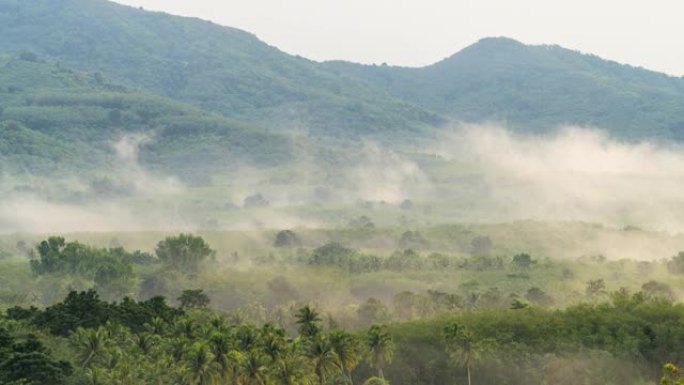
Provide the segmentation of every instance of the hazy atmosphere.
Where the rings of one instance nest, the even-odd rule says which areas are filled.
[[[385,385],[486,384],[537,385],[683,385],[684,355],[684,89],[679,3],[493,2],[172,1],[44,0],[0,0],[0,385]]]

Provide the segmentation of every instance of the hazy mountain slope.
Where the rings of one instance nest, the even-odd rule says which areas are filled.
[[[176,174],[201,174],[239,162],[254,164],[275,164],[289,158],[290,145],[285,137],[229,120],[165,98],[127,89],[112,82],[101,76],[76,72],[50,62],[42,61],[30,54],[19,57],[0,57],[0,165],[8,172],[46,173],[66,170],[82,172],[105,170],[118,161],[113,145],[125,135],[135,135],[142,146],[140,156],[147,166]]]
[[[91,72],[96,71],[130,88],[141,89],[216,112],[230,118],[284,132],[311,132],[315,137],[352,139],[367,136],[388,140],[416,139],[431,134],[430,129],[446,123],[445,118],[476,122],[502,122],[525,132],[546,132],[560,125],[573,124],[603,127],[623,138],[654,138],[684,140],[684,80],[608,61],[555,46],[527,46],[506,38],[485,39],[436,64],[421,68],[367,66],[342,62],[318,63],[286,54],[260,41],[249,33],[200,20],[149,12],[101,0],[0,0],[0,53],[34,53],[39,58],[57,59],[68,67]],[[208,145],[220,151],[217,141],[195,141],[197,146]],[[179,151],[187,148],[174,144]],[[48,114],[43,120],[57,117]]]
[[[674,77],[601,59],[595,56],[582,54],[556,46],[527,46],[510,39],[500,38],[487,38],[436,64],[421,68],[406,68],[383,66],[365,66],[343,62],[329,62],[327,66],[346,76],[354,76],[382,88],[397,97],[455,118],[470,121],[492,121],[505,122],[522,130],[545,131],[557,125],[568,124],[592,125],[607,128],[620,137],[655,137],[684,139],[684,79]]]
[[[200,20],[149,12],[101,0],[0,0],[0,52],[31,52],[55,58],[76,69],[100,72],[119,82],[151,91],[241,120],[279,129],[310,129],[327,135],[344,136],[382,131],[412,131],[442,122],[438,116],[390,97],[382,90],[347,77],[334,75],[317,63],[298,57],[291,56],[265,44],[249,33]]]

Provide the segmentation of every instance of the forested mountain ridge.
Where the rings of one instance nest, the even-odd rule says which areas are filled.
[[[238,120],[281,131],[297,130],[330,137],[356,138],[371,135],[384,139],[422,137],[430,127],[441,127],[451,120],[504,123],[526,132],[547,132],[561,125],[572,124],[602,127],[623,138],[641,138],[682,139],[684,129],[684,80],[662,74],[609,61],[556,46],[529,46],[507,38],[486,38],[435,64],[420,68],[366,65],[343,62],[318,63],[298,56],[289,55],[261,41],[250,33],[201,20],[146,11],[101,0],[38,0],[34,1],[0,0],[0,52],[15,54],[27,52],[54,59],[78,71],[99,72],[119,83],[178,100]]]
[[[231,118],[277,129],[302,129],[335,136],[353,136],[379,130],[412,131],[442,122],[438,116],[390,97],[381,90],[349,77],[337,76],[315,62],[299,57],[290,56],[262,42],[249,33],[200,20],[144,11],[102,0],[46,0],[30,1],[1,0],[0,5],[0,50],[9,53],[30,52],[56,59],[66,65],[81,71],[100,72],[118,82],[186,102]]]
[[[568,124],[604,128],[620,139],[684,140],[684,79],[615,63],[555,46],[530,46],[505,38],[486,38],[435,64],[421,68],[361,65],[347,62],[319,63],[281,52],[249,33],[200,20],[141,10],[102,0],[0,0],[0,54],[4,55],[0,89],[0,126],[0,153],[4,170],[48,171],[58,169],[96,169],[112,160],[111,142],[125,133],[145,133],[155,137],[142,149],[140,156],[148,166],[197,175],[192,166],[201,163],[205,174],[224,169],[238,160],[261,165],[280,163],[289,158],[291,133],[307,134],[336,148],[363,138],[391,142],[415,143],[416,139],[436,137],[439,129],[455,121],[503,123],[521,132],[543,133]]]
[[[502,122],[523,131],[544,132],[557,125],[570,124],[592,126],[608,129],[616,136],[626,138],[647,138],[684,139],[684,79],[621,64],[556,46],[531,46],[506,38],[486,38],[435,64],[420,68],[407,68],[387,66],[366,66],[343,62],[330,62],[325,64],[344,75],[357,77],[382,88],[396,97],[443,114],[453,119],[475,122]]]

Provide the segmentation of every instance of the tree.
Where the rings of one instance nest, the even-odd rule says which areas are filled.
[[[182,271],[196,272],[203,261],[210,257],[215,256],[215,251],[205,242],[203,238],[189,234],[180,234],[179,236],[173,237],[168,237],[164,240],[159,242],[155,250],[157,256],[162,263],[177,270]]]
[[[317,335],[308,341],[308,355],[312,362],[316,376],[318,377],[319,385],[324,385],[328,376],[342,370],[339,359],[329,339],[321,335]]]
[[[664,283],[653,280],[650,280],[642,285],[642,290],[647,293],[655,297],[658,297],[666,299],[671,300],[675,298],[675,296],[670,286]]]
[[[89,368],[95,359],[99,358],[104,354],[106,347],[106,339],[105,332],[102,328],[88,329],[78,328],[72,337],[72,344],[78,352],[81,368]]]
[[[446,326],[444,330],[444,334],[446,342],[447,351],[453,359],[454,359],[466,368],[467,373],[468,385],[471,385],[471,370],[477,353],[474,335],[465,327],[455,323],[453,323]]]
[[[471,241],[471,251],[470,249],[472,255],[489,255],[491,252],[493,247],[493,243],[489,237],[485,236],[475,236]]]
[[[187,364],[191,381],[196,385],[211,385],[215,375],[216,374],[214,364],[213,357],[208,346],[202,342],[197,342],[192,347],[188,355]]]
[[[521,269],[529,269],[535,262],[529,254],[525,253],[521,253],[514,256],[512,262],[515,266]]]
[[[203,289],[198,289],[194,290],[188,289],[182,292],[181,296],[176,299],[181,303],[181,308],[206,308],[210,302],[209,298],[203,291]]]
[[[277,233],[276,238],[274,242],[274,247],[296,247],[301,246],[301,242],[299,238],[293,231],[289,230],[283,230]]]
[[[676,256],[671,257],[671,260],[667,262],[667,267],[668,271],[672,274],[684,274],[684,251],[680,251]]]
[[[265,385],[266,379],[267,357],[260,352],[255,350],[251,350],[246,353],[242,362],[242,375],[244,380],[243,385]]]
[[[351,383],[353,384],[351,373],[359,363],[361,358],[361,345],[358,339],[353,335],[343,330],[336,330],[331,332],[328,336],[332,349],[335,353],[338,359],[340,366]]]
[[[358,308],[357,312],[361,325],[367,326],[373,323],[381,322],[385,322],[389,320],[389,311],[387,307],[381,300],[374,298],[369,298]]]
[[[31,268],[34,274],[38,274],[49,273],[61,270],[63,263],[62,253],[66,244],[64,237],[51,237],[43,241],[37,246],[38,256],[40,258],[31,260]]]
[[[29,334],[24,342],[13,343],[11,347],[0,345],[0,383],[7,384],[36,385],[50,384],[58,385],[67,384],[67,377],[71,375],[72,371],[71,365],[65,361],[57,361],[51,358],[48,349],[37,339],[35,335]],[[5,342],[10,342],[13,340],[10,336],[6,335],[1,339]]]
[[[554,301],[552,297],[538,287],[531,287],[525,295],[525,298],[529,301],[535,304],[542,306],[548,306],[552,305]]]
[[[295,313],[296,322],[299,326],[298,331],[300,335],[306,338],[310,338],[316,336],[320,331],[320,327],[321,319],[317,311],[313,309],[308,305],[307,305],[297,310],[296,315]]]
[[[131,288],[130,281],[134,276],[132,265],[113,258],[107,258],[99,262],[99,266],[96,271],[94,277],[95,287],[99,292],[107,294],[110,299],[120,298],[128,293]]]
[[[403,249],[420,249],[425,248],[429,246],[429,242],[424,238],[420,232],[416,231],[405,231],[401,236],[397,243],[397,246]]]
[[[386,326],[372,325],[366,334],[366,345],[368,352],[368,361],[370,366],[377,369],[379,377],[384,380],[384,376],[383,369],[386,364],[391,363],[394,352],[394,346],[392,338],[387,329]]]
[[[591,298],[594,298],[600,295],[606,294],[605,280],[601,279],[591,280],[587,282],[586,291],[586,295]]]
[[[274,364],[272,372],[274,378],[278,384],[287,385],[308,385],[313,383],[314,381],[311,371],[310,363],[307,358],[301,355],[297,352],[289,352]]]

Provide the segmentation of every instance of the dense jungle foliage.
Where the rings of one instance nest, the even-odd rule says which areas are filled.
[[[647,384],[660,378],[663,363],[684,361],[684,305],[673,301],[682,286],[664,283],[679,281],[684,266],[682,253],[657,263],[622,261],[616,264],[599,257],[583,260],[589,271],[607,274],[606,279],[583,280],[589,276],[576,261],[542,260],[524,252],[508,257],[491,255],[493,245],[479,236],[471,242],[470,256],[438,255],[423,256],[413,251],[373,256],[335,242],[305,251],[306,233],[287,230],[273,234],[270,257],[252,259],[248,270],[238,268],[246,262],[236,252],[222,259],[203,237],[187,234],[167,237],[157,243],[153,253],[141,251],[128,252],[120,244],[102,248],[51,236],[31,247],[25,242],[15,246],[25,257],[6,257],[2,271],[27,269],[29,276],[5,280],[19,296],[2,295],[5,314],[0,320],[2,383],[55,384],[376,384],[420,384],[477,383],[542,384]],[[401,290],[401,282],[387,273],[428,274],[433,283],[441,269],[463,284],[458,292],[431,290],[423,293]],[[331,302],[329,286],[346,276],[364,276],[365,285],[348,288],[360,297],[349,303]],[[576,298],[562,297],[536,275],[555,275],[585,287]],[[267,288],[261,300],[238,306],[239,290],[255,290],[265,283]],[[312,290],[327,290],[324,296],[306,293],[301,278],[309,271],[323,277]],[[634,289],[614,286],[613,282],[630,283],[629,264],[645,282]],[[390,303],[382,292],[371,293],[373,280],[395,294]],[[217,278],[235,286],[227,291],[216,286]],[[291,268],[300,278],[296,283],[285,276]],[[464,282],[459,271],[482,283]],[[497,284],[482,292],[481,284]],[[502,279],[525,284],[506,283]]]

